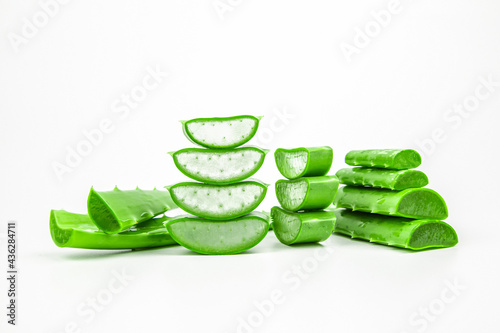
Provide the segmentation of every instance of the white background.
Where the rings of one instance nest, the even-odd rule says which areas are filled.
[[[6,279],[0,283],[1,332],[135,332],[139,331],[204,332],[237,332],[242,321],[252,324],[239,332],[490,332],[498,328],[499,271],[498,170],[500,85],[485,88],[481,80],[500,82],[500,2],[490,0],[402,1],[397,6],[387,1],[220,1],[72,1],[52,7],[53,15],[46,20],[38,1],[0,0],[0,157],[2,234],[8,220],[18,221],[19,262],[18,327],[6,325]],[[451,212],[448,221],[456,230],[461,242],[454,248],[416,253],[357,241],[335,235],[320,245],[289,247],[280,244],[271,232],[263,242],[245,254],[221,257],[196,255],[180,247],[130,252],[59,249],[51,241],[48,225],[50,208],[84,213],[90,185],[104,191],[116,185],[123,189],[161,187],[184,179],[166,152],[192,146],[183,136],[178,120],[204,116],[226,116],[240,114],[264,115],[258,137],[250,142],[267,148],[330,145],[334,150],[332,173],[344,166],[343,158],[349,150],[375,148],[417,148],[425,159],[420,169],[429,175],[430,186],[444,196]],[[111,122],[113,128],[58,180],[53,163],[64,163],[69,149],[75,149],[105,118]],[[150,68],[169,73],[134,109],[122,109],[121,96],[138,90]],[[134,278],[93,315],[77,311],[88,309],[91,298],[109,296],[108,285],[122,270]],[[279,178],[271,153],[256,177],[271,184]],[[353,44],[363,29],[371,28],[369,40],[357,41],[357,53],[347,58],[340,47]],[[371,12],[397,8],[381,27]],[[449,109],[465,102],[471,111],[459,116]],[[6,242],[3,234],[0,253],[2,271],[6,269]],[[272,189],[260,209],[268,209],[277,203]],[[274,294],[281,294],[279,305],[268,306]],[[309,272],[301,277],[292,271],[296,266]],[[25,28],[37,17],[38,30]],[[213,5],[227,6],[219,13]],[[456,291],[448,286],[455,283],[461,286]],[[420,314],[430,308],[428,318]]]

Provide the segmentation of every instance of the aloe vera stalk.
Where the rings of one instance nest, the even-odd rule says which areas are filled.
[[[292,180],[278,180],[275,185],[276,195],[281,206],[287,210],[291,211],[320,209],[324,209],[331,205],[339,186],[339,179],[335,176],[321,176],[319,177],[304,177]]]
[[[256,147],[243,147],[234,149],[217,149],[187,148],[171,153],[177,168],[188,177],[198,181],[210,184],[231,184],[248,178],[257,172],[263,164],[267,150]]]
[[[430,189],[422,188],[416,188],[399,191],[366,187],[350,186],[340,188],[335,198],[334,203],[338,208],[347,208],[358,211],[418,219],[436,219],[440,220],[448,217],[448,212],[446,204],[443,198],[436,192]]]
[[[373,167],[389,169],[412,169],[418,167],[422,162],[420,154],[414,150],[408,149],[403,150],[393,149],[376,149],[372,150],[359,150],[351,151],[346,155],[345,160],[346,164],[353,166],[358,166]]]
[[[239,253],[247,250],[257,245],[266,235],[269,229],[269,216],[264,213],[253,212],[245,216],[230,220],[219,221],[209,220],[193,216],[186,215],[173,218],[167,222],[166,227],[173,239],[184,247],[200,254],[210,254],[214,255],[233,254]]]
[[[256,209],[265,197],[268,185],[256,180],[250,180],[227,185],[214,185],[191,182],[183,182],[167,187],[175,204],[188,213],[208,219],[221,220],[233,219],[247,214]]]
[[[344,168],[339,170],[336,174],[342,184],[348,185],[377,187],[395,190],[402,190],[410,188],[420,188],[428,185],[429,181],[427,176],[423,172],[414,170],[398,170],[382,169],[362,167],[355,167],[353,168]]]
[[[281,243],[288,245],[300,243],[321,242],[329,238],[333,231],[335,220],[335,215],[333,211],[322,211],[304,212],[298,213],[285,210],[276,206],[271,209],[271,214],[273,221],[273,229],[276,236]]]
[[[52,210],[50,216],[50,230],[53,241],[58,247],[78,248],[87,249],[129,249],[157,247],[177,244],[168,233],[164,226],[164,222],[169,218],[166,217],[154,218],[140,224],[124,231],[118,234],[110,235],[99,230],[92,222],[88,215],[71,213],[63,210]]]
[[[142,190],[138,188],[135,190],[122,191],[115,187],[113,191],[96,191],[91,187],[87,203],[88,213],[93,223],[102,231],[109,234],[115,234],[137,224],[148,220],[169,210],[177,207],[172,200],[168,191],[150,190]]]
[[[343,234],[353,238],[357,238],[372,242],[414,250],[421,250],[429,248],[442,248],[455,246],[458,242],[458,238],[454,229],[448,224],[440,220],[424,219],[415,220],[404,218],[379,215],[360,212],[355,212],[344,209],[335,210],[336,220],[334,232]]]
[[[188,139],[194,143],[207,148],[232,148],[237,147],[249,141],[255,135],[258,128],[261,117],[256,117],[249,115],[240,115],[242,116],[227,117],[199,118],[181,122],[183,126],[183,132]]]
[[[332,147],[324,146],[322,147],[311,147],[307,148],[303,147],[291,149],[286,149],[280,148],[275,151],[275,160],[278,169],[283,176],[289,179],[293,179],[301,177],[319,176],[323,176],[327,174],[331,167],[333,158],[333,152]]]

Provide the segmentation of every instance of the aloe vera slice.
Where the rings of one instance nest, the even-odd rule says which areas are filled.
[[[110,235],[99,230],[92,222],[88,215],[71,213],[63,210],[52,210],[50,216],[50,230],[53,242],[60,247],[91,249],[130,249],[156,247],[177,244],[168,233],[164,226],[164,222],[169,218],[166,217],[154,218],[126,230],[118,234]]]
[[[257,147],[242,147],[234,149],[217,149],[187,148],[171,153],[177,168],[188,177],[198,181],[210,184],[231,184],[248,178],[257,172],[263,164],[266,155],[268,151]]]
[[[278,169],[283,176],[289,179],[293,179],[301,177],[316,176],[323,176],[327,174],[331,167],[333,158],[333,151],[331,147],[325,146],[321,147],[317,147],[286,149],[280,148],[275,151],[275,160]]]
[[[168,187],[173,200],[178,207],[191,214],[208,219],[223,220],[236,218],[247,214],[256,209],[265,197],[268,185],[256,180],[250,180],[227,185],[214,185],[191,182],[185,182],[176,184]]]
[[[415,150],[407,149],[403,150],[393,149],[376,149],[372,150],[359,150],[351,151],[346,155],[345,160],[346,164],[353,166],[358,166],[373,167],[389,169],[410,169],[418,167],[422,163],[421,156]]]
[[[448,212],[446,204],[443,198],[436,192],[430,189],[423,188],[409,189],[398,191],[366,187],[350,186],[346,186],[339,189],[334,201],[335,205],[339,208],[347,208],[358,211],[418,219],[444,219],[448,217]]]
[[[148,220],[155,216],[162,214],[168,210],[177,207],[172,200],[168,191],[150,190],[143,190],[139,189],[133,190],[123,191],[116,188],[111,191],[96,191],[91,187],[87,203],[88,213],[93,223],[102,231],[109,234],[114,234],[129,228],[134,225]]]
[[[230,254],[236,254],[247,250],[257,245],[266,235],[269,229],[269,216],[264,213],[253,212],[245,216],[230,220],[219,221],[209,220],[193,216],[186,215],[173,218],[166,224],[166,228],[173,239],[184,247],[200,254],[211,254],[215,255]]]
[[[288,245],[300,243],[321,242],[329,238],[333,231],[335,220],[335,215],[333,211],[325,211],[303,212],[300,213],[288,211],[276,206],[271,209],[271,214],[273,221],[273,229],[276,236],[281,243]]]
[[[342,234],[372,242],[414,250],[421,250],[429,248],[442,248],[455,246],[458,242],[458,238],[454,229],[448,224],[440,220],[424,219],[415,220],[404,218],[379,215],[360,212],[355,212],[344,209],[335,210],[336,220],[334,232]]]
[[[249,141],[255,135],[258,128],[261,117],[256,117],[249,115],[240,115],[242,116],[226,117],[204,118],[199,118],[181,122],[183,126],[183,132],[188,139],[194,143],[207,148],[232,148],[237,147]]]
[[[398,170],[382,169],[362,167],[356,167],[354,168],[344,168],[339,170],[336,174],[342,184],[348,185],[377,187],[395,190],[403,190],[409,188],[420,188],[428,185],[429,181],[427,176],[423,172],[415,170]]]
[[[275,185],[276,195],[281,206],[287,210],[291,211],[320,209],[324,209],[331,205],[339,186],[339,179],[335,176],[321,176],[319,177],[304,177],[292,180],[278,180]]]

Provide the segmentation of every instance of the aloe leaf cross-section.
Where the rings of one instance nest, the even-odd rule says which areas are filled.
[[[418,167],[422,161],[420,154],[416,151],[411,149],[374,149],[370,150],[357,150],[351,151],[346,155],[345,160],[346,164],[353,166],[358,166],[373,167],[389,169],[412,169]]]
[[[304,177],[291,180],[278,180],[275,185],[276,196],[281,206],[287,210],[292,211],[304,210],[323,209],[331,205],[339,186],[339,179],[335,176],[321,176],[319,177]]]
[[[420,188],[428,185],[429,181],[427,176],[423,172],[415,170],[396,170],[361,167],[356,167],[352,168],[344,168],[339,170],[336,174],[342,184],[348,185],[377,187],[395,190],[403,190],[409,188]]]
[[[290,149],[278,148],[275,152],[275,161],[278,169],[283,176],[289,179],[293,179],[301,177],[323,176],[327,174],[331,167],[333,158],[333,152],[332,147],[324,146],[322,147],[303,147]]]

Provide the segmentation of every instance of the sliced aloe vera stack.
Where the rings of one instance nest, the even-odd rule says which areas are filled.
[[[217,149],[187,148],[171,153],[177,168],[188,177],[198,181],[210,184],[231,184],[248,178],[257,172],[263,164],[266,155],[268,151],[257,147],[242,147],[233,149]]]
[[[221,220],[233,219],[247,214],[256,209],[265,197],[268,185],[256,180],[250,180],[227,185],[214,185],[191,182],[183,182],[167,187],[174,201],[178,207],[191,214],[208,219]]]
[[[319,177],[304,177],[292,180],[278,180],[275,185],[276,195],[281,206],[287,210],[291,211],[320,209],[324,209],[331,205],[339,186],[339,179],[335,176],[321,176]]]
[[[204,118],[199,118],[181,122],[183,126],[183,131],[186,137],[192,142],[207,148],[232,148],[237,147],[246,143],[255,135],[258,128],[261,117],[256,117],[249,115],[240,115],[242,116],[226,117]]]
[[[455,246],[458,242],[458,238],[456,232],[451,226],[444,222],[439,220],[417,220],[351,211],[344,209],[335,209],[336,221],[334,231],[351,237],[382,244],[414,250],[421,250],[429,248],[439,248]]]
[[[266,235],[269,229],[269,216],[264,213],[253,212],[245,216],[230,220],[219,221],[209,220],[193,216],[186,215],[173,218],[167,222],[166,227],[172,238],[184,247],[200,254],[210,254],[214,255],[233,254],[239,253],[247,250],[257,245]]]
[[[420,188],[428,185],[429,181],[427,176],[423,172],[415,170],[395,170],[360,167],[356,167],[354,168],[344,168],[338,171],[336,174],[342,184],[349,185],[378,187],[383,188],[397,190],[403,190],[409,188]]]
[[[359,150],[351,151],[346,155],[345,160],[346,164],[353,166],[358,166],[373,167],[389,169],[410,169],[418,167],[422,161],[420,154],[414,150],[408,149],[401,150],[399,149],[376,149],[372,150]]]
[[[322,176],[326,175],[331,168],[333,157],[333,151],[331,147],[326,146],[322,147],[303,147],[291,149],[286,149],[280,148],[275,151],[275,160],[278,169],[283,176],[289,179],[293,179],[301,177]]]

